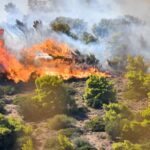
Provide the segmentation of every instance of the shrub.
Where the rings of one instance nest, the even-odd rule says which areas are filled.
[[[51,119],[48,121],[48,124],[51,129],[55,129],[55,130],[68,128],[72,127],[75,122],[76,121],[72,118],[65,115],[57,115],[55,116]]]
[[[98,39],[91,34],[86,32],[84,32],[83,35],[83,41],[87,44],[92,42],[96,42],[97,40]]]
[[[74,140],[75,150],[96,150],[96,148],[95,148],[87,141],[81,138],[77,138]]]
[[[109,102],[113,102],[115,99],[115,91],[114,91],[112,83],[109,82],[106,78],[97,76],[90,76],[90,77],[86,82],[86,87],[84,95],[84,98],[88,106],[90,106],[94,108],[98,108],[102,107],[103,104],[108,104]]]
[[[85,128],[87,130],[95,132],[101,132],[105,130],[105,125],[103,119],[98,117],[99,116],[92,118],[91,120],[86,123]]]
[[[139,143],[143,141],[148,141],[146,140],[150,139],[150,134],[149,136],[150,128],[150,121],[148,120],[144,120],[140,122],[138,121],[134,121],[134,120],[130,122],[126,124],[125,124],[122,130],[122,139],[128,140],[132,142],[133,143]]]
[[[143,57],[140,56],[134,57],[129,56],[128,58],[127,71],[125,75],[126,79],[127,79],[126,88],[125,97],[129,98],[130,99],[140,99],[147,98],[149,94],[150,90],[150,74],[146,73],[148,72],[148,68],[146,64],[144,62]]]
[[[20,133],[21,133],[22,129],[22,124],[20,123],[21,122],[12,118],[5,118],[1,113],[0,115],[0,149],[4,150],[5,149],[9,149],[13,147],[15,143],[17,138],[17,134]]]
[[[104,118],[105,126],[105,131],[110,135],[113,140],[115,140],[120,139],[124,125],[128,123],[129,121],[133,119],[133,116],[129,109],[125,106],[120,104],[114,103],[107,105],[104,106],[105,112]]]
[[[59,137],[52,137],[46,141],[45,146],[44,145],[45,150],[74,150],[74,146],[72,142],[65,136],[60,134],[60,135],[57,136]]]
[[[21,149],[22,150],[34,150],[32,140],[28,140],[25,144],[24,143]]]
[[[143,150],[141,145],[137,144],[133,144],[129,141],[126,141],[122,142],[114,143],[112,147],[113,150]]]
[[[21,97],[17,97],[14,101],[14,103],[20,106],[20,110],[19,110],[26,120],[31,121],[35,121],[40,120],[45,118],[54,116],[56,114],[65,113],[69,113],[72,108],[73,110],[76,105],[75,106],[75,101],[70,97],[67,91],[67,89],[64,85],[62,80],[59,78],[55,76],[42,76],[44,77],[37,78],[35,82],[36,82],[36,91],[34,95],[29,95]]]
[[[81,129],[77,128],[65,128],[67,129],[63,129],[59,131],[59,134],[65,135],[67,137],[77,137],[81,135],[82,133],[83,135],[83,131]]]
[[[55,21],[51,24],[52,30],[53,30],[57,32],[67,33],[65,34],[69,35],[70,33],[70,26],[67,24],[60,21]]]
[[[34,97],[35,102],[38,106],[38,107],[42,109],[42,112],[43,114],[52,116],[59,113],[63,113],[67,111],[69,109],[67,108],[72,108],[72,105],[73,107],[75,103],[73,99],[71,99],[71,98],[67,92],[62,80],[59,77],[55,76],[49,76],[47,75],[36,79],[35,83],[36,85],[36,94]]]

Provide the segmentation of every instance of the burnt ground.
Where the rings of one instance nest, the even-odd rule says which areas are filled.
[[[75,95],[74,93],[73,97],[76,101],[78,107],[82,108],[86,108],[87,112],[86,111],[86,115],[76,116],[77,120],[76,127],[78,127],[83,130],[84,130],[84,126],[87,121],[91,118],[98,115],[99,116],[103,116],[104,113],[102,109],[93,109],[86,106],[83,99],[83,95],[85,87],[85,80],[70,80],[72,81],[67,81],[65,84],[71,88],[75,90]],[[34,140],[36,146],[36,150],[42,150],[46,140],[52,136],[57,134],[57,131],[51,131],[47,126],[47,120],[43,120],[45,121],[35,122],[24,122],[33,126],[33,132],[32,136]],[[9,96],[5,96],[6,105],[6,109],[7,111],[6,116],[12,116],[19,119],[23,120],[23,117],[19,114],[18,110],[18,106],[14,105],[12,101],[17,96],[29,94],[34,92],[34,87],[32,82],[29,86],[29,84],[23,84],[17,85],[19,91],[18,94],[13,95]],[[82,136],[81,137],[88,140],[91,144],[99,150],[103,150],[103,149],[107,150],[111,150],[112,141],[110,140],[108,135],[104,132],[96,132],[84,131]],[[112,79],[115,84],[115,87],[118,94],[117,95],[117,100],[127,105],[131,108],[131,110],[137,111],[144,108],[148,106],[149,105],[148,101],[147,103],[140,101],[126,101],[128,100],[122,98],[123,92],[123,83],[126,82],[122,77],[113,78]]]

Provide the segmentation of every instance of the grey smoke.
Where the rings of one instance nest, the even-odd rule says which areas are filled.
[[[58,41],[63,42],[68,44],[71,48],[80,50],[83,53],[94,53],[98,59],[99,58],[101,63],[105,65],[108,59],[112,59],[117,56],[117,57],[121,57],[128,54],[135,55],[143,55],[146,59],[150,58],[149,51],[150,53],[150,44],[149,39],[150,31],[149,26],[150,16],[148,12],[150,9],[149,3],[150,4],[149,0],[129,0],[107,0],[109,1],[98,0],[49,0],[48,6],[44,9],[37,6],[32,9],[31,7],[22,12],[16,5],[15,0],[14,0],[13,4],[5,5],[5,9],[7,16],[5,22],[1,22],[1,26],[5,29],[5,41],[7,47],[18,55],[18,58],[20,58],[19,52],[24,48],[32,46],[32,45],[43,41],[48,38],[52,38]],[[71,32],[78,36],[78,41],[69,36],[63,33],[59,33],[52,31],[50,27],[50,23],[58,17],[63,17],[63,20],[69,24],[71,28]],[[87,44],[82,40],[82,36],[84,32],[90,33],[96,36],[98,40]],[[81,28],[74,27],[71,23],[75,21],[75,19],[80,19],[82,23]],[[33,27],[33,22],[36,20],[41,20],[41,24],[36,28]],[[131,15],[129,16],[123,16],[125,15]],[[134,18],[136,17],[140,19]]]

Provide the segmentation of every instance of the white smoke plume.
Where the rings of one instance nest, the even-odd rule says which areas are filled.
[[[32,45],[43,41],[48,38],[52,38],[58,41],[66,43],[74,49],[77,49],[83,53],[94,53],[96,57],[100,59],[101,63],[105,64],[108,59],[113,59],[113,57],[119,56],[120,57],[125,54],[138,55],[142,55],[149,60],[150,57],[149,52],[150,48],[149,35],[150,31],[149,26],[150,16],[148,12],[150,10],[149,5],[150,4],[149,0],[107,0],[108,1],[100,0],[47,0],[46,6],[42,6],[46,0],[43,0],[43,3],[36,5],[31,5],[27,7],[27,0],[21,1],[26,5],[23,11],[19,9],[18,0],[12,0],[13,4],[5,5],[5,17],[4,21],[0,23],[6,32],[4,37],[5,41],[7,47],[17,53],[18,57],[20,57],[19,53],[21,49],[28,47]],[[69,23],[71,29],[71,33],[75,34],[79,39],[75,39],[68,35],[63,33],[53,31],[49,25],[58,17],[64,17],[65,22]],[[94,42],[85,43],[83,36],[84,32],[89,33],[98,39]],[[75,27],[71,24],[75,19],[79,19],[81,22],[81,26]],[[38,19],[38,27],[36,28],[33,27],[33,22]],[[131,15],[125,17],[123,15]]]

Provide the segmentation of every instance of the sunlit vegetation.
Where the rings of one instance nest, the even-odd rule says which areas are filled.
[[[58,149],[63,150],[76,150],[74,148],[74,144],[65,136],[60,134],[58,136],[50,138],[50,140],[49,138],[45,144],[45,149],[43,150],[51,150],[49,149],[56,150],[60,150]]]
[[[98,39],[91,34],[86,32],[84,32],[83,35],[83,41],[87,44],[94,42],[98,41],[96,40]]]
[[[5,149],[11,149],[16,146],[21,148],[24,143],[29,139],[32,141],[30,137],[30,135],[32,131],[30,127],[25,125],[18,120],[13,118],[6,118],[4,115],[0,114],[0,149],[4,150]]]
[[[75,150],[96,150],[89,142],[81,138],[77,138],[74,140]]]
[[[126,88],[125,97],[129,98],[130,99],[134,99],[138,100],[146,98],[148,98],[150,94],[150,74],[148,72],[148,67],[145,63],[143,57],[140,56],[134,57],[129,56],[128,58],[128,62],[127,67],[126,66],[127,71],[125,75],[126,79],[127,79]]]
[[[69,128],[73,127],[75,123],[75,119],[72,118],[65,115],[55,115],[53,118],[48,121],[48,125],[50,128],[51,129],[57,130],[62,129]]]
[[[104,119],[97,116],[95,117],[94,117],[89,121],[86,123],[85,128],[87,130],[95,132],[101,132],[105,131],[105,125],[103,120]]]
[[[115,101],[115,91],[111,82],[106,79],[107,78],[96,76],[91,76],[86,82],[86,87],[84,95],[85,102],[86,102],[88,106],[95,108],[100,108],[104,105],[102,104],[107,104],[111,102]]]
[[[46,76],[38,78],[37,78],[35,82],[36,86],[36,90],[34,95],[31,95],[22,97],[18,97],[13,101],[20,106],[20,111],[27,120],[38,120],[47,117],[53,116],[56,114],[65,113],[69,113],[69,110],[73,109],[75,107],[75,103],[74,101],[69,95],[67,91],[65,86],[63,85],[63,81],[59,78],[55,76]]]

